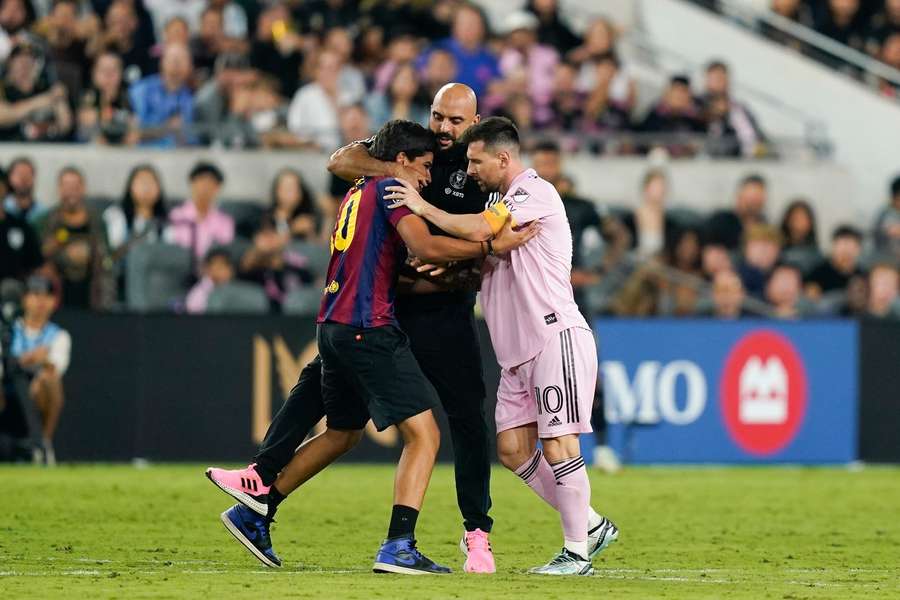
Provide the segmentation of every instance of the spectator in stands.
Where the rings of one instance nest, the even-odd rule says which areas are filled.
[[[721,319],[737,319],[747,314],[744,308],[744,302],[746,295],[741,279],[734,271],[724,270],[717,273],[713,278],[712,293],[712,309],[708,316]]]
[[[30,0],[0,0],[0,63],[5,63],[15,43],[15,39],[29,30],[36,19],[35,9]]]
[[[583,311],[587,313],[584,295],[584,288],[599,281],[599,277],[585,261],[586,234],[591,230],[595,239],[599,239],[601,220],[593,203],[576,195],[574,190],[568,185],[563,176],[561,149],[555,141],[542,141],[532,150],[532,166],[540,177],[554,185],[560,194],[572,234],[573,248],[571,277],[576,299]]]
[[[579,37],[573,33],[561,15],[557,0],[529,0],[526,5],[526,9],[534,14],[538,19],[537,37],[540,43],[553,47],[562,55],[564,55],[579,45],[581,41]]]
[[[771,0],[770,10],[782,17],[809,28],[814,28],[814,21],[811,7],[803,0]],[[774,27],[766,23],[761,23],[759,27],[762,34],[768,38],[802,52],[807,46],[793,36],[779,28]]]
[[[842,317],[853,318],[858,318],[866,316],[868,308],[869,298],[868,275],[860,273],[853,276],[849,279],[844,297],[840,298],[833,310],[829,310],[831,307],[822,303],[818,305],[823,314],[835,314]]]
[[[880,56],[880,60],[892,68],[900,70],[900,29],[886,37],[881,47]],[[900,84],[892,83],[883,79],[879,83],[879,87],[883,95],[893,98],[900,97]]]
[[[295,8],[294,12],[297,22],[303,24],[307,31],[322,38],[332,28],[345,26],[349,23],[356,23],[360,16],[359,0],[327,0],[316,2],[304,2]]]
[[[796,266],[782,262],[773,269],[766,283],[765,290],[765,299],[773,306],[773,316],[777,318],[790,319],[800,318],[807,315],[811,308],[803,297],[803,285],[802,274]]]
[[[78,112],[78,138],[83,141],[113,145],[133,145],[138,142],[139,134],[136,118],[132,110],[126,87],[123,83],[123,67],[121,59],[117,54],[110,52],[103,52],[97,58],[93,66],[91,87],[82,95]]]
[[[121,257],[137,243],[161,241],[168,221],[163,190],[159,174],[151,164],[140,164],[133,168],[128,176],[123,197],[119,203],[109,206],[102,215],[106,231],[106,237],[109,247],[116,257]]]
[[[192,31],[202,30],[202,22],[204,14],[207,9],[211,9],[223,14],[224,34],[232,38],[244,38],[247,34],[247,14],[239,3],[225,0],[144,0],[145,3],[154,14],[158,23],[167,23],[176,17],[184,20]]]
[[[383,28],[374,24],[362,28],[358,33],[355,39],[352,61],[364,78],[364,82],[373,82],[375,73],[385,60],[385,48],[386,42]]]
[[[216,59],[220,53],[234,49],[234,40],[230,40],[225,33],[222,13],[210,5],[202,10],[198,29],[189,41],[189,47],[196,71],[195,75],[202,80],[207,79],[212,72]]]
[[[71,351],[71,337],[68,332],[50,320],[57,307],[57,301],[51,281],[45,277],[35,275],[28,279],[23,300],[23,316],[12,325],[11,354],[27,374],[29,381],[29,396],[37,407],[41,417],[44,462],[48,466],[54,466],[56,462],[53,440],[64,402],[63,377],[70,363]]]
[[[679,75],[671,78],[668,86],[661,99],[646,116],[640,125],[640,130],[646,133],[659,134],[665,134],[669,137],[675,134],[697,134],[705,132],[705,124],[691,94],[689,78]],[[671,155],[678,156],[689,155],[696,151],[693,143],[674,140],[669,140],[662,144],[667,147]]]
[[[201,161],[194,166],[189,175],[191,197],[187,201],[169,212],[170,229],[167,235],[173,243],[191,250],[196,259],[201,260],[213,246],[230,244],[233,240],[235,233],[235,223],[231,216],[223,212],[217,207],[218,195],[225,178],[219,168],[210,163]]]
[[[203,259],[202,277],[191,289],[186,297],[185,307],[189,314],[202,314],[206,312],[209,297],[213,290],[234,280],[235,270],[231,255],[225,248],[211,248],[205,255]]]
[[[453,18],[452,33],[450,38],[440,41],[427,51],[423,62],[427,61],[431,52],[438,49],[447,51],[454,57],[457,68],[455,80],[471,87],[477,96],[481,97],[490,81],[500,76],[498,62],[485,43],[487,28],[486,20],[480,10],[474,5],[464,3],[456,11]]]
[[[291,97],[297,90],[300,79],[300,69],[303,62],[303,40],[296,30],[287,8],[282,4],[276,4],[262,12],[257,21],[256,35],[251,45],[250,58],[253,67],[279,80],[279,93],[285,97]]]
[[[549,107],[554,119],[547,125],[551,128],[567,132],[581,132],[582,122],[584,111],[585,95],[577,86],[577,70],[571,63],[561,62],[556,65],[553,88],[553,96]]]
[[[419,53],[418,39],[408,31],[389,40],[386,52],[386,59],[375,69],[373,87],[374,93],[384,93],[389,87],[395,76],[396,71],[402,66],[414,62]]]
[[[446,50],[434,49],[430,53],[425,64],[424,71],[422,77],[422,83],[428,96],[433,98],[437,93],[446,83],[457,80],[458,67],[454,55]]]
[[[340,126],[343,146],[355,141],[364,140],[370,136],[372,131],[369,118],[363,107],[359,105],[354,105],[342,109],[340,115]],[[322,232],[329,232],[336,217],[339,206],[344,197],[353,185],[353,182],[349,182],[330,172],[328,192],[328,203],[327,212],[321,228]]]
[[[335,27],[328,31],[323,43],[323,49],[333,53],[338,56],[341,64],[338,76],[338,85],[345,102],[352,104],[363,102],[367,92],[366,82],[362,73],[353,63],[353,41],[347,29],[343,27]]]
[[[723,271],[734,271],[734,266],[731,255],[728,248],[718,240],[713,239],[704,241],[701,251],[701,267],[703,276],[711,282],[717,274]]]
[[[68,97],[76,100],[81,97],[83,83],[86,78],[86,72],[90,62],[89,57],[97,50],[100,23],[96,16],[92,12],[79,19],[77,0],[54,0],[49,15],[40,21],[35,27],[35,33],[46,39],[48,46],[48,58],[52,63],[58,80],[66,86]]]
[[[506,35],[505,47],[500,56],[499,67],[501,75],[507,79],[520,78],[524,79],[527,93],[533,107],[535,123],[539,126],[549,123],[553,117],[550,110],[556,66],[559,62],[559,54],[553,47],[540,44],[537,38],[538,18],[531,13],[524,10],[508,14],[502,23]]]
[[[669,192],[669,185],[667,176],[661,169],[650,169],[643,177],[641,187],[641,201],[637,208],[622,219],[631,236],[631,245],[641,257],[648,258],[656,255],[663,249],[665,240],[672,235],[675,225],[666,215],[667,199]]]
[[[871,268],[868,277],[868,287],[869,293],[867,307],[867,315],[881,318],[900,319],[900,300],[898,300],[898,288],[900,288],[900,275],[894,263],[878,263]]]
[[[822,258],[817,239],[817,228],[815,214],[811,205],[806,199],[796,199],[787,206],[783,214],[780,227],[784,242],[782,257],[783,261],[795,265],[805,274],[820,262]]]
[[[0,83],[0,141],[29,142],[58,140],[66,137],[72,129],[72,116],[67,99],[67,93],[64,85],[58,82],[48,86],[41,74],[41,66],[45,59],[40,49],[29,41],[23,41],[14,46],[7,62],[3,79]]]
[[[0,202],[0,281],[9,278],[22,280],[43,262],[38,237],[33,228],[25,221],[17,217],[6,213],[3,202]],[[6,174],[0,171],[0,191],[6,192]]]
[[[34,188],[36,175],[35,166],[31,159],[21,156],[12,160],[7,170],[7,180],[9,192],[4,201],[5,212],[26,221],[38,232],[49,209],[38,202],[34,196]]]
[[[595,85],[595,70],[597,58],[615,52],[616,31],[612,23],[608,19],[600,18],[591,22],[585,32],[582,44],[570,51],[566,57],[567,60],[579,66],[580,72],[579,87],[584,90],[591,90]]]
[[[881,210],[876,218],[874,226],[875,251],[900,261],[900,174],[891,183],[889,204]]]
[[[104,26],[101,37],[101,46],[107,50],[117,53],[122,59],[124,67],[125,81],[130,84],[135,82],[156,72],[157,68],[155,59],[151,55],[150,50],[153,44],[152,30],[148,33],[142,34],[139,16],[134,3],[127,0],[116,0],[109,5],[104,18]]]
[[[290,232],[280,232],[275,220],[270,216],[266,216],[253,239],[253,246],[241,257],[240,272],[243,278],[261,285],[269,299],[272,311],[279,311],[286,296],[293,290],[313,284],[314,276],[309,267],[307,258],[289,245],[291,237]]]
[[[900,0],[884,0],[882,9],[875,12],[870,19],[867,31],[867,50],[872,56],[881,57],[885,42],[892,36],[900,33]]]
[[[777,263],[780,254],[783,241],[780,233],[774,226],[758,223],[746,228],[743,246],[743,255],[737,270],[747,294],[760,299],[764,296],[766,282],[770,276]]]
[[[251,137],[252,133],[245,133],[245,120],[238,117],[237,128],[231,117],[236,116],[236,103],[247,105],[252,101],[248,98],[238,99],[239,94],[253,94],[252,85],[257,78],[256,72],[251,68],[248,58],[244,55],[236,53],[225,53],[217,57],[214,76],[197,91],[194,102],[194,120],[199,141],[205,145],[216,143],[233,147],[236,136]]]
[[[312,191],[306,184],[300,172],[294,169],[287,168],[280,171],[273,180],[270,196],[271,200],[269,215],[276,232],[280,235],[286,236],[287,240],[317,240],[321,223],[321,217]]]
[[[762,223],[766,222],[765,213],[766,206],[768,199],[768,188],[766,180],[760,174],[751,174],[741,179],[736,192],[734,210],[720,210],[715,212],[707,218],[706,229],[708,239],[717,241],[723,244],[730,250],[736,250],[739,246],[747,228],[756,223]]]
[[[766,153],[766,139],[755,117],[746,105],[735,100],[731,92],[731,84],[728,66],[723,61],[715,60],[708,64],[706,70],[704,91],[700,99],[700,104],[710,112],[716,114],[721,126],[726,127],[732,132],[739,144],[737,155],[748,157],[759,157]],[[722,108],[715,110],[718,103]]]
[[[630,129],[630,114],[636,100],[635,84],[623,75],[617,55],[611,53],[597,57],[593,62],[595,71],[594,86],[588,93],[583,105],[584,119],[582,130],[603,133],[613,133]]]
[[[335,150],[340,143],[339,110],[354,103],[352,95],[345,94],[340,88],[338,81],[341,64],[340,57],[331,51],[322,51],[316,59],[315,80],[300,88],[294,96],[288,110],[288,129],[302,142],[325,151]]]
[[[370,117],[370,122],[375,129],[379,129],[384,123],[393,119],[399,119],[410,120],[427,126],[429,122],[431,101],[424,89],[419,83],[417,74],[412,64],[408,63],[397,68],[386,92],[373,94],[368,97],[366,104],[367,111]]]
[[[84,176],[77,168],[69,166],[61,170],[57,179],[58,186],[59,204],[48,216],[43,233],[43,255],[62,282],[62,302],[65,307],[100,310],[109,306],[113,289],[106,260],[107,252],[104,229],[100,218],[89,210],[85,202],[86,186]]]
[[[860,51],[865,51],[865,34],[863,14],[860,10],[860,0],[828,0],[827,9],[823,11],[817,16],[815,26],[816,30],[838,42]]]
[[[859,262],[862,246],[862,233],[854,227],[849,225],[840,225],[833,232],[829,257],[814,268],[806,279],[805,286],[806,295],[813,301],[818,301],[822,296],[831,292],[842,291],[846,289],[849,279],[859,272]]]
[[[170,148],[194,143],[196,139],[193,129],[193,94],[189,86],[192,69],[191,55],[186,47],[172,44],[166,47],[161,62],[160,74],[147,77],[132,85],[129,91],[129,97],[140,127],[142,144],[162,148]]]

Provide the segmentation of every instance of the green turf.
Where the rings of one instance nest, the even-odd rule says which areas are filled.
[[[392,468],[378,466],[338,466],[320,476],[282,505],[272,538],[286,566],[280,571],[267,570],[232,539],[219,522],[218,514],[230,505],[228,498],[203,478],[201,466],[158,466],[142,469],[120,466],[41,468],[0,467],[0,598],[239,598],[267,600],[289,597],[330,598],[756,598],[900,598],[900,469],[872,468],[861,470],[785,468],[634,468],[614,477],[593,475],[594,506],[619,523],[621,540],[595,560],[597,575],[592,578],[543,578],[522,574],[525,569],[547,560],[561,544],[557,516],[513,476],[497,468],[493,483],[496,525],[492,539],[500,570],[495,577],[459,574],[462,559],[457,547],[461,528],[455,506],[451,469],[442,466],[436,472],[419,525],[420,547],[435,559],[457,569],[452,576],[414,578],[371,574],[368,569],[387,524]]]

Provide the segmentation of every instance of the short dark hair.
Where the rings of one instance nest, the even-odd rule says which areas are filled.
[[[28,157],[24,156],[17,156],[10,162],[7,168],[7,173],[11,173],[15,167],[21,164],[27,165],[34,174],[36,170],[33,160]]]
[[[678,74],[670,77],[670,86],[679,85],[690,87],[690,79],[688,75],[682,74]]]
[[[209,175],[216,179],[220,186],[224,181],[224,176],[221,170],[215,165],[209,162],[201,161],[195,164],[189,174],[189,181],[192,181],[196,178],[203,175]]]
[[[234,260],[232,255],[228,248],[223,246],[215,246],[208,250],[204,257],[203,262],[204,265],[209,265],[214,260],[218,258],[223,258],[234,268]]]
[[[467,145],[479,141],[484,142],[486,146],[505,145],[512,145],[519,148],[520,142],[519,133],[514,123],[509,118],[496,116],[484,119],[467,129],[459,139],[460,144]]]
[[[532,154],[540,152],[546,152],[556,154],[560,154],[561,150],[560,145],[555,141],[551,139],[545,139],[540,141],[534,146],[532,150]]]
[[[898,174],[891,183],[890,188],[892,198],[900,197],[900,174]]]
[[[719,59],[715,59],[706,64],[706,71],[707,73],[714,70],[722,70],[728,73],[729,69],[727,64],[723,61]]]
[[[659,178],[663,179],[668,185],[668,175],[664,169],[657,167],[652,167],[643,176],[641,182],[641,189],[644,190],[652,180]]]
[[[765,188],[767,185],[766,179],[759,173],[752,173],[742,178],[739,183],[738,187],[742,188],[748,185],[759,185]]]
[[[68,174],[74,174],[84,183],[85,179],[83,172],[77,167],[73,165],[65,165],[59,172],[57,176],[57,181],[61,181],[64,176]]]
[[[377,133],[373,143],[369,150],[369,154],[376,159],[384,161],[394,161],[402,151],[409,159],[413,160],[430,152],[435,152],[437,147],[437,140],[435,134],[430,130],[415,122],[397,119],[386,122]]]
[[[862,232],[857,228],[851,225],[845,224],[841,224],[836,227],[833,232],[831,237],[832,241],[836,240],[843,237],[853,237],[856,241],[861,243],[862,239]]]

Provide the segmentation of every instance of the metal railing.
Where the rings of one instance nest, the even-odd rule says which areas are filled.
[[[830,38],[810,28],[782,16],[770,10],[761,10],[739,0],[718,0],[718,11],[738,23],[759,33],[760,25],[767,26],[800,42],[815,51],[833,58],[863,74],[861,79],[872,87],[880,81],[885,81],[900,89],[900,71],[866,54]],[[692,0],[688,0],[694,3],[709,8],[706,4]],[[814,53],[811,58],[817,58]]]

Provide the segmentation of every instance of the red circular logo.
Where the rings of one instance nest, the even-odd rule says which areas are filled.
[[[742,449],[751,454],[763,456],[775,453],[787,446],[797,433],[805,413],[807,396],[807,380],[802,361],[793,346],[787,338],[771,330],[761,330],[747,335],[735,345],[726,360],[720,386],[720,393],[722,413],[729,435]]]

